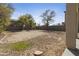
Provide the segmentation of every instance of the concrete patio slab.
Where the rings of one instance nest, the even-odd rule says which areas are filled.
[[[79,56],[79,39],[76,39],[76,49],[67,49],[67,47],[62,55],[63,56]]]
[[[69,52],[69,48],[68,50],[67,47],[62,55],[63,56],[75,56],[70,50]]]

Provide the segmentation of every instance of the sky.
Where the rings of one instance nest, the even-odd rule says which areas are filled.
[[[11,18],[17,20],[18,20],[18,19],[21,15],[25,15],[27,12],[27,14],[31,14],[32,15],[34,19],[37,24],[43,25],[42,20],[43,19],[39,16],[44,12],[46,12],[44,11],[49,9],[55,11],[56,14],[54,18],[53,17],[54,21],[55,22],[50,23],[54,25],[60,23],[64,21],[65,19],[64,11],[66,10],[66,6],[65,8],[66,4],[64,3],[56,3],[58,4],[54,3],[13,3],[12,5],[15,10],[14,9],[14,13],[13,13]]]

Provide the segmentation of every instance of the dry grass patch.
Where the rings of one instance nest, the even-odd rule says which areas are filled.
[[[32,45],[26,41],[22,41],[20,42],[13,43],[5,44],[0,44],[0,53],[1,51],[0,56],[1,54],[2,52],[2,55],[22,55],[26,49],[32,48],[31,47]]]
[[[9,44],[9,47],[7,47],[14,51],[25,51],[27,48],[32,47],[30,46],[32,45],[27,42],[22,41],[20,42]]]

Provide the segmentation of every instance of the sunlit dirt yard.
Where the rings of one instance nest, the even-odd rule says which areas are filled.
[[[6,33],[5,38],[1,39],[0,42],[0,55],[6,55],[10,56],[11,55],[15,56],[20,55],[29,56],[33,56],[35,51],[38,51],[36,50],[41,51],[43,52],[42,56],[58,56],[62,55],[63,52],[66,46],[65,45],[65,32],[59,31],[50,31],[36,30],[30,30],[32,31],[27,31],[13,32],[4,32]]]

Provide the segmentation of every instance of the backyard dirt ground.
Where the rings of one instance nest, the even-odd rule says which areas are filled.
[[[0,46],[0,55],[16,55],[14,56],[19,55],[33,56],[34,51],[39,50],[39,51],[43,51],[43,56],[56,56],[54,55],[58,56],[62,55],[63,52],[66,46],[65,45],[65,32],[59,31],[50,31],[36,30],[32,30],[30,31],[13,32],[6,32],[6,37],[4,39],[0,40],[1,44],[0,42],[1,45]],[[1,49],[2,45],[5,47],[4,45],[6,45],[12,43],[19,42],[20,41],[26,41],[32,44],[32,47],[28,49],[27,49],[24,51],[20,53],[14,52],[16,51],[11,52],[11,50],[5,48],[6,49],[2,49],[2,47]]]
[[[12,43],[20,41],[27,40],[41,35],[45,35],[46,33],[42,31],[37,30],[35,31],[34,31],[30,30],[32,31],[27,31],[15,32],[6,32],[6,37],[0,41],[2,41],[2,43]]]

